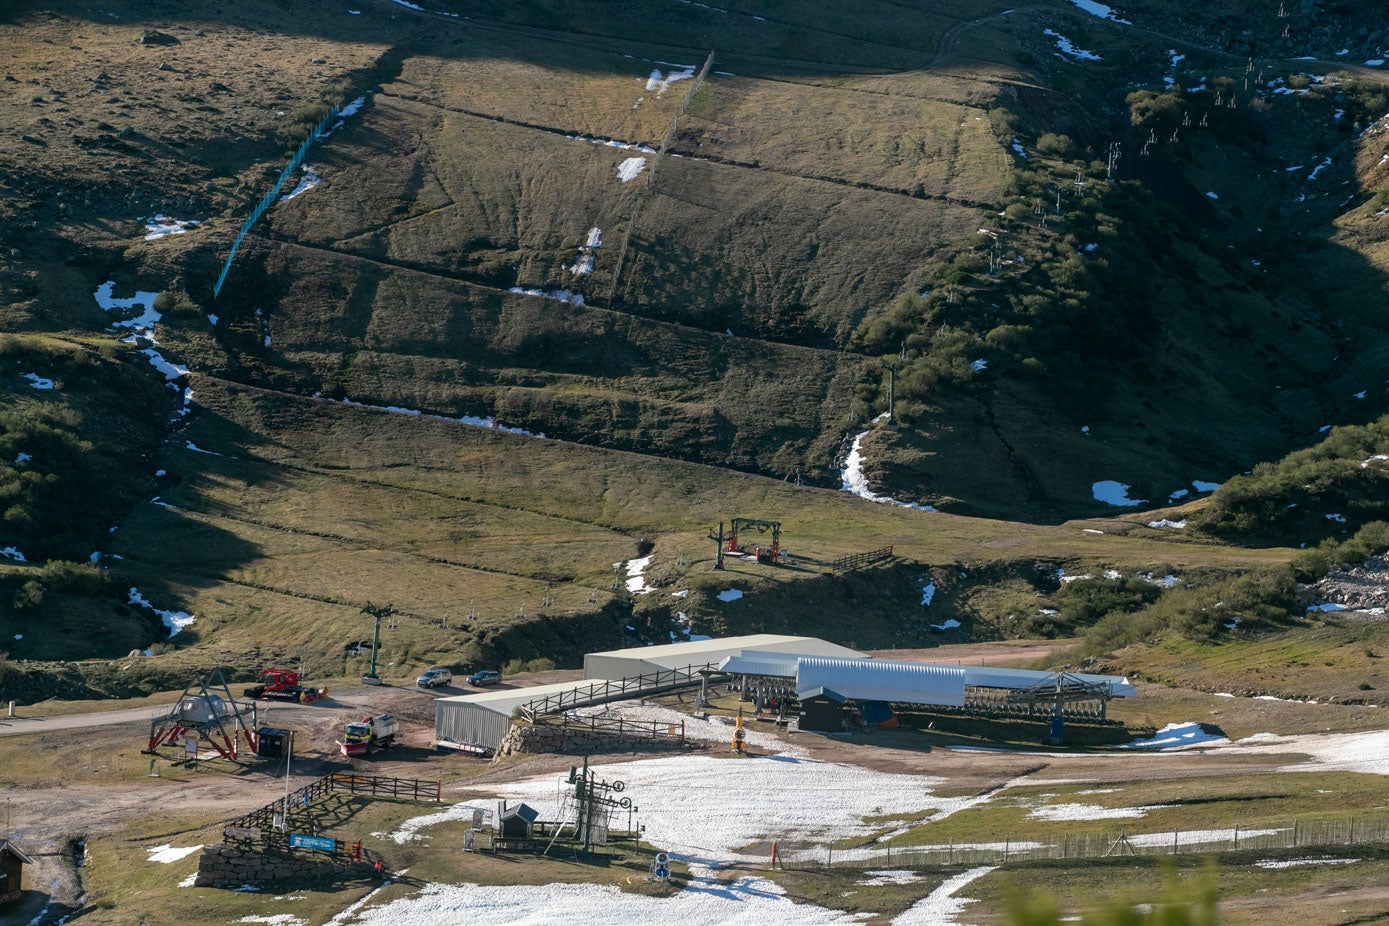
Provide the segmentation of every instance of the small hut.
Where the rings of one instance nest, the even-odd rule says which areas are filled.
[[[21,894],[22,872],[24,864],[34,864],[33,860],[11,842],[0,837],[0,906],[18,898]]]
[[[499,828],[499,833],[502,838],[508,840],[527,840],[531,838],[533,826],[539,815],[538,811],[527,804],[521,803],[511,807],[504,807],[500,815]]]
[[[839,693],[823,686],[797,692],[800,708],[798,728],[802,730],[822,732],[840,732],[844,726],[844,707],[847,699]]]

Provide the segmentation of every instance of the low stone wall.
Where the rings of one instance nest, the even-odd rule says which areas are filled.
[[[532,753],[589,754],[615,752],[665,752],[689,748],[690,744],[675,737],[659,737],[614,733],[581,728],[568,728],[558,725],[540,724],[534,725],[513,723],[496,752],[497,756]]]
[[[332,859],[308,854],[272,855],[244,851],[219,845],[204,847],[200,856],[198,871],[194,882],[195,886],[233,889],[246,884],[261,885],[276,882],[302,882],[327,878],[366,877],[374,873],[372,864],[367,862],[336,861]]]

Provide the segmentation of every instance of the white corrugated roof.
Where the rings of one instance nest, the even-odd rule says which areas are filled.
[[[577,680],[575,681],[511,689],[502,689],[437,699],[436,704],[456,703],[497,712],[509,717],[515,708],[534,700],[579,689],[588,689],[594,684],[593,680]]]
[[[779,649],[789,647],[788,651],[808,653],[820,650],[831,650],[836,652],[815,653],[821,655],[864,656],[855,651],[812,637],[771,634],[757,634],[726,638],[717,638],[701,641],[637,647],[587,654],[596,657],[614,657],[656,661],[670,657],[726,651],[734,653],[742,650],[761,649]]]
[[[852,699],[949,706],[964,706],[965,672],[961,667],[941,666],[873,659],[847,659],[808,657],[799,659],[796,680],[797,691],[825,687]]]
[[[776,654],[759,651],[744,652],[727,657],[718,666],[720,671],[731,674],[791,678],[796,676],[798,660],[803,656],[795,654]]]

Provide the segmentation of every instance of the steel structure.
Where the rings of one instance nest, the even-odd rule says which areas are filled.
[[[233,697],[221,670],[216,669],[209,673],[199,672],[167,713],[152,720],[146,753],[154,756],[161,745],[178,743],[191,734],[195,740],[205,740],[221,757],[231,761],[238,761],[238,741],[243,741],[253,756],[257,751],[257,706],[253,703],[239,704]]]

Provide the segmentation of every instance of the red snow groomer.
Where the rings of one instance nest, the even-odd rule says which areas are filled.
[[[317,688],[300,685],[300,675],[292,670],[277,668],[263,670],[259,677],[261,684],[243,690],[243,696],[249,698],[286,700],[307,703],[327,697],[327,688]]]

